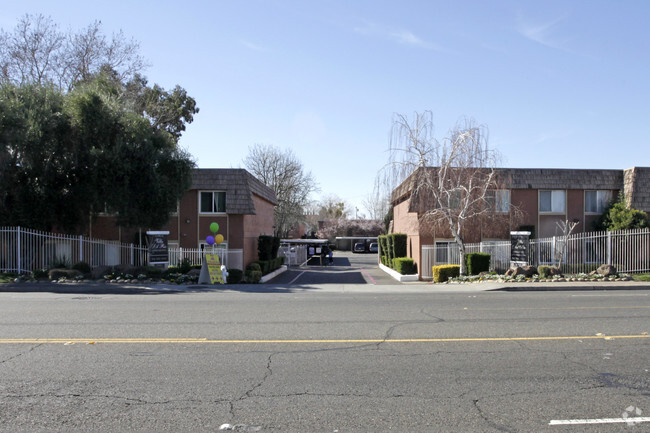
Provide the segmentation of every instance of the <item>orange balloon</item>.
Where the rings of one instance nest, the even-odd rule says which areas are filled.
[[[215,237],[215,243],[217,244],[221,244],[224,240],[224,239],[223,235],[219,234],[218,233]]]

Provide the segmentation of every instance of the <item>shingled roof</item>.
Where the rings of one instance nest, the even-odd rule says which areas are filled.
[[[625,171],[621,170],[599,169],[559,169],[537,168],[495,168],[502,187],[512,189],[538,189],[542,190],[561,189],[610,190],[622,190],[625,182],[625,190],[634,193],[634,205],[643,210],[650,207],[650,168],[636,167]],[[392,201],[395,203],[409,196],[414,187],[416,177],[415,172],[392,192]],[[435,166],[418,170],[436,170]]]
[[[275,192],[256,178],[245,169],[194,169],[192,173],[192,184],[191,189],[200,190],[219,190],[226,191],[226,213],[231,214],[247,214],[252,215],[256,214],[253,199],[254,194],[271,203],[277,205],[278,203]]]

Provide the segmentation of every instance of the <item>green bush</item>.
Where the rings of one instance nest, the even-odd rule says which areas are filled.
[[[82,276],[83,274],[79,271],[75,269],[52,269],[48,272],[48,276],[50,280],[57,280],[62,278],[71,279],[77,278]]]
[[[450,278],[457,278],[460,274],[460,265],[441,265],[432,267],[433,275],[433,281],[436,283],[446,282]]]
[[[72,268],[73,269],[77,270],[84,274],[88,274],[91,272],[91,268],[89,264],[85,262],[78,262],[73,265]]]
[[[260,281],[262,277],[262,273],[261,271],[247,270],[246,273],[246,281],[249,283],[254,284],[258,284]]]
[[[44,269],[39,269],[32,271],[32,277],[35,279],[41,279],[48,278],[48,271]]]
[[[416,273],[416,266],[412,258],[400,257],[402,258],[394,258],[394,269],[399,273],[403,275],[410,275]]]
[[[276,258],[278,257],[278,253],[280,246],[281,241],[280,237],[273,237],[272,246],[272,258]]]
[[[189,258],[184,258],[180,263],[178,267],[178,271],[183,274],[187,274],[192,269],[192,265],[191,262]]]
[[[556,267],[554,266],[540,265],[537,269],[539,277],[542,278],[550,278],[554,276],[555,275],[560,275],[560,270]]]
[[[261,268],[259,262],[253,262],[249,264],[248,264],[246,268],[246,270],[257,271],[261,272]]]
[[[388,236],[392,238],[393,252],[393,258],[399,258],[407,256],[407,235],[402,233],[395,233]]]
[[[487,253],[470,253],[465,255],[465,261],[467,268],[468,275],[477,275],[483,272],[488,272],[490,267],[491,255]]]
[[[232,284],[237,284],[241,282],[243,277],[243,271],[239,269],[234,268],[232,269],[228,269],[227,283]]]
[[[378,236],[378,240],[379,252],[380,256],[387,256],[387,235],[380,235]]]
[[[394,256],[393,240],[392,236],[388,235],[386,239],[386,243],[387,249],[386,248],[387,255],[386,253],[387,258],[387,262],[389,267],[392,267]]]
[[[265,235],[260,235],[258,238],[258,257],[260,261],[266,261],[270,260],[275,257],[273,256],[274,236]]]

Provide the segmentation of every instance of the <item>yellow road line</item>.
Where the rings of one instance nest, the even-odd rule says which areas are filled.
[[[638,335],[616,335],[578,336],[551,336],[529,337],[488,337],[444,338],[385,339],[289,339],[283,340],[279,339],[253,340],[214,340],[203,338],[101,338],[97,339],[81,338],[64,339],[60,338],[44,338],[0,339],[0,344],[136,344],[316,344],[379,343],[435,343],[458,342],[486,342],[531,341],[590,340],[636,339],[650,338],[646,333]]]

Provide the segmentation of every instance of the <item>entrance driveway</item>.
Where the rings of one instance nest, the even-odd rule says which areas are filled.
[[[299,267],[290,267],[288,271],[271,280],[270,283],[284,285],[346,284],[385,285],[401,284],[379,269],[377,262],[377,254],[357,254],[345,251],[334,251],[334,263],[329,266],[327,258],[321,266],[319,257],[314,257],[306,265]]]

